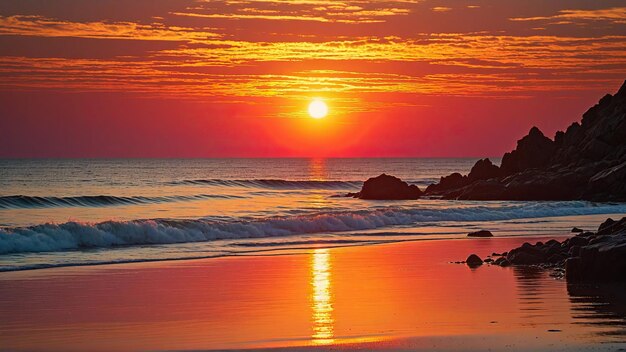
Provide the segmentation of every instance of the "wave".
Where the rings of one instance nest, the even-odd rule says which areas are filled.
[[[253,188],[276,189],[325,189],[330,190],[353,189],[359,189],[363,183],[362,181],[341,181],[337,180],[333,181],[309,180],[300,181],[276,179],[260,179],[238,180],[214,179],[197,179],[195,180],[181,180],[169,182],[168,184],[179,185],[206,185],[211,186],[234,187]]]
[[[122,221],[110,221],[94,224],[71,222],[60,224],[45,224],[27,227],[4,228],[0,229],[0,254],[32,252],[49,252],[134,245],[170,244],[228,239],[258,238],[373,229],[397,225],[409,225],[424,222],[461,221],[489,221],[576,215],[626,213],[626,204],[604,204],[596,205],[585,202],[545,202],[533,203],[522,202],[498,207],[483,206],[450,208],[393,208],[353,211],[340,211],[242,221],[219,221],[184,219],[163,219]]]
[[[185,195],[148,197],[146,196],[113,196],[107,195],[85,196],[63,197],[46,197],[21,195],[5,196],[0,196],[0,209],[48,208],[55,207],[98,207],[128,205],[153,204],[171,202],[191,201],[198,200],[218,198],[244,198],[240,196],[199,194],[200,195]]]

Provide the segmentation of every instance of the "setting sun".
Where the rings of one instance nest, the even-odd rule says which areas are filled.
[[[320,119],[320,118],[324,118],[328,113],[328,107],[326,103],[322,100],[320,99],[315,99],[309,104],[308,111],[309,115],[313,118]]]

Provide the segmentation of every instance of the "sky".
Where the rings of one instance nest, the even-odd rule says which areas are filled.
[[[91,157],[95,158],[146,157],[466,157],[498,156],[514,147],[516,141],[536,125],[548,136],[576,121],[605,94],[616,92],[626,78],[626,2],[621,1],[587,0],[514,1],[502,0],[277,0],[5,0],[0,3],[0,157],[17,158]],[[306,108],[313,99],[323,99],[329,107],[328,117],[312,120]]]

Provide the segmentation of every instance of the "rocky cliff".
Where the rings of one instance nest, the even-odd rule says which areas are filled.
[[[480,159],[466,176],[456,173],[441,178],[439,183],[430,186],[424,191],[425,196],[449,199],[484,200],[580,200],[603,201],[626,201],[626,82],[614,96],[608,94],[584,114],[580,123],[575,122],[564,131],[558,131],[553,139],[546,137],[537,127],[533,127],[526,136],[519,140],[515,149],[503,156],[501,166],[493,165],[489,159]]]

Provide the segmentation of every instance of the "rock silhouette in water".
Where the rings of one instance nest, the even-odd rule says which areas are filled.
[[[467,237],[478,237],[482,238],[489,237],[493,237],[493,235],[490,231],[486,230],[481,230],[479,231],[468,233]]]
[[[423,192],[415,185],[410,185],[407,183],[396,177],[384,174],[367,180],[364,183],[360,192],[348,195],[361,199],[380,200],[406,200],[419,199]]]

